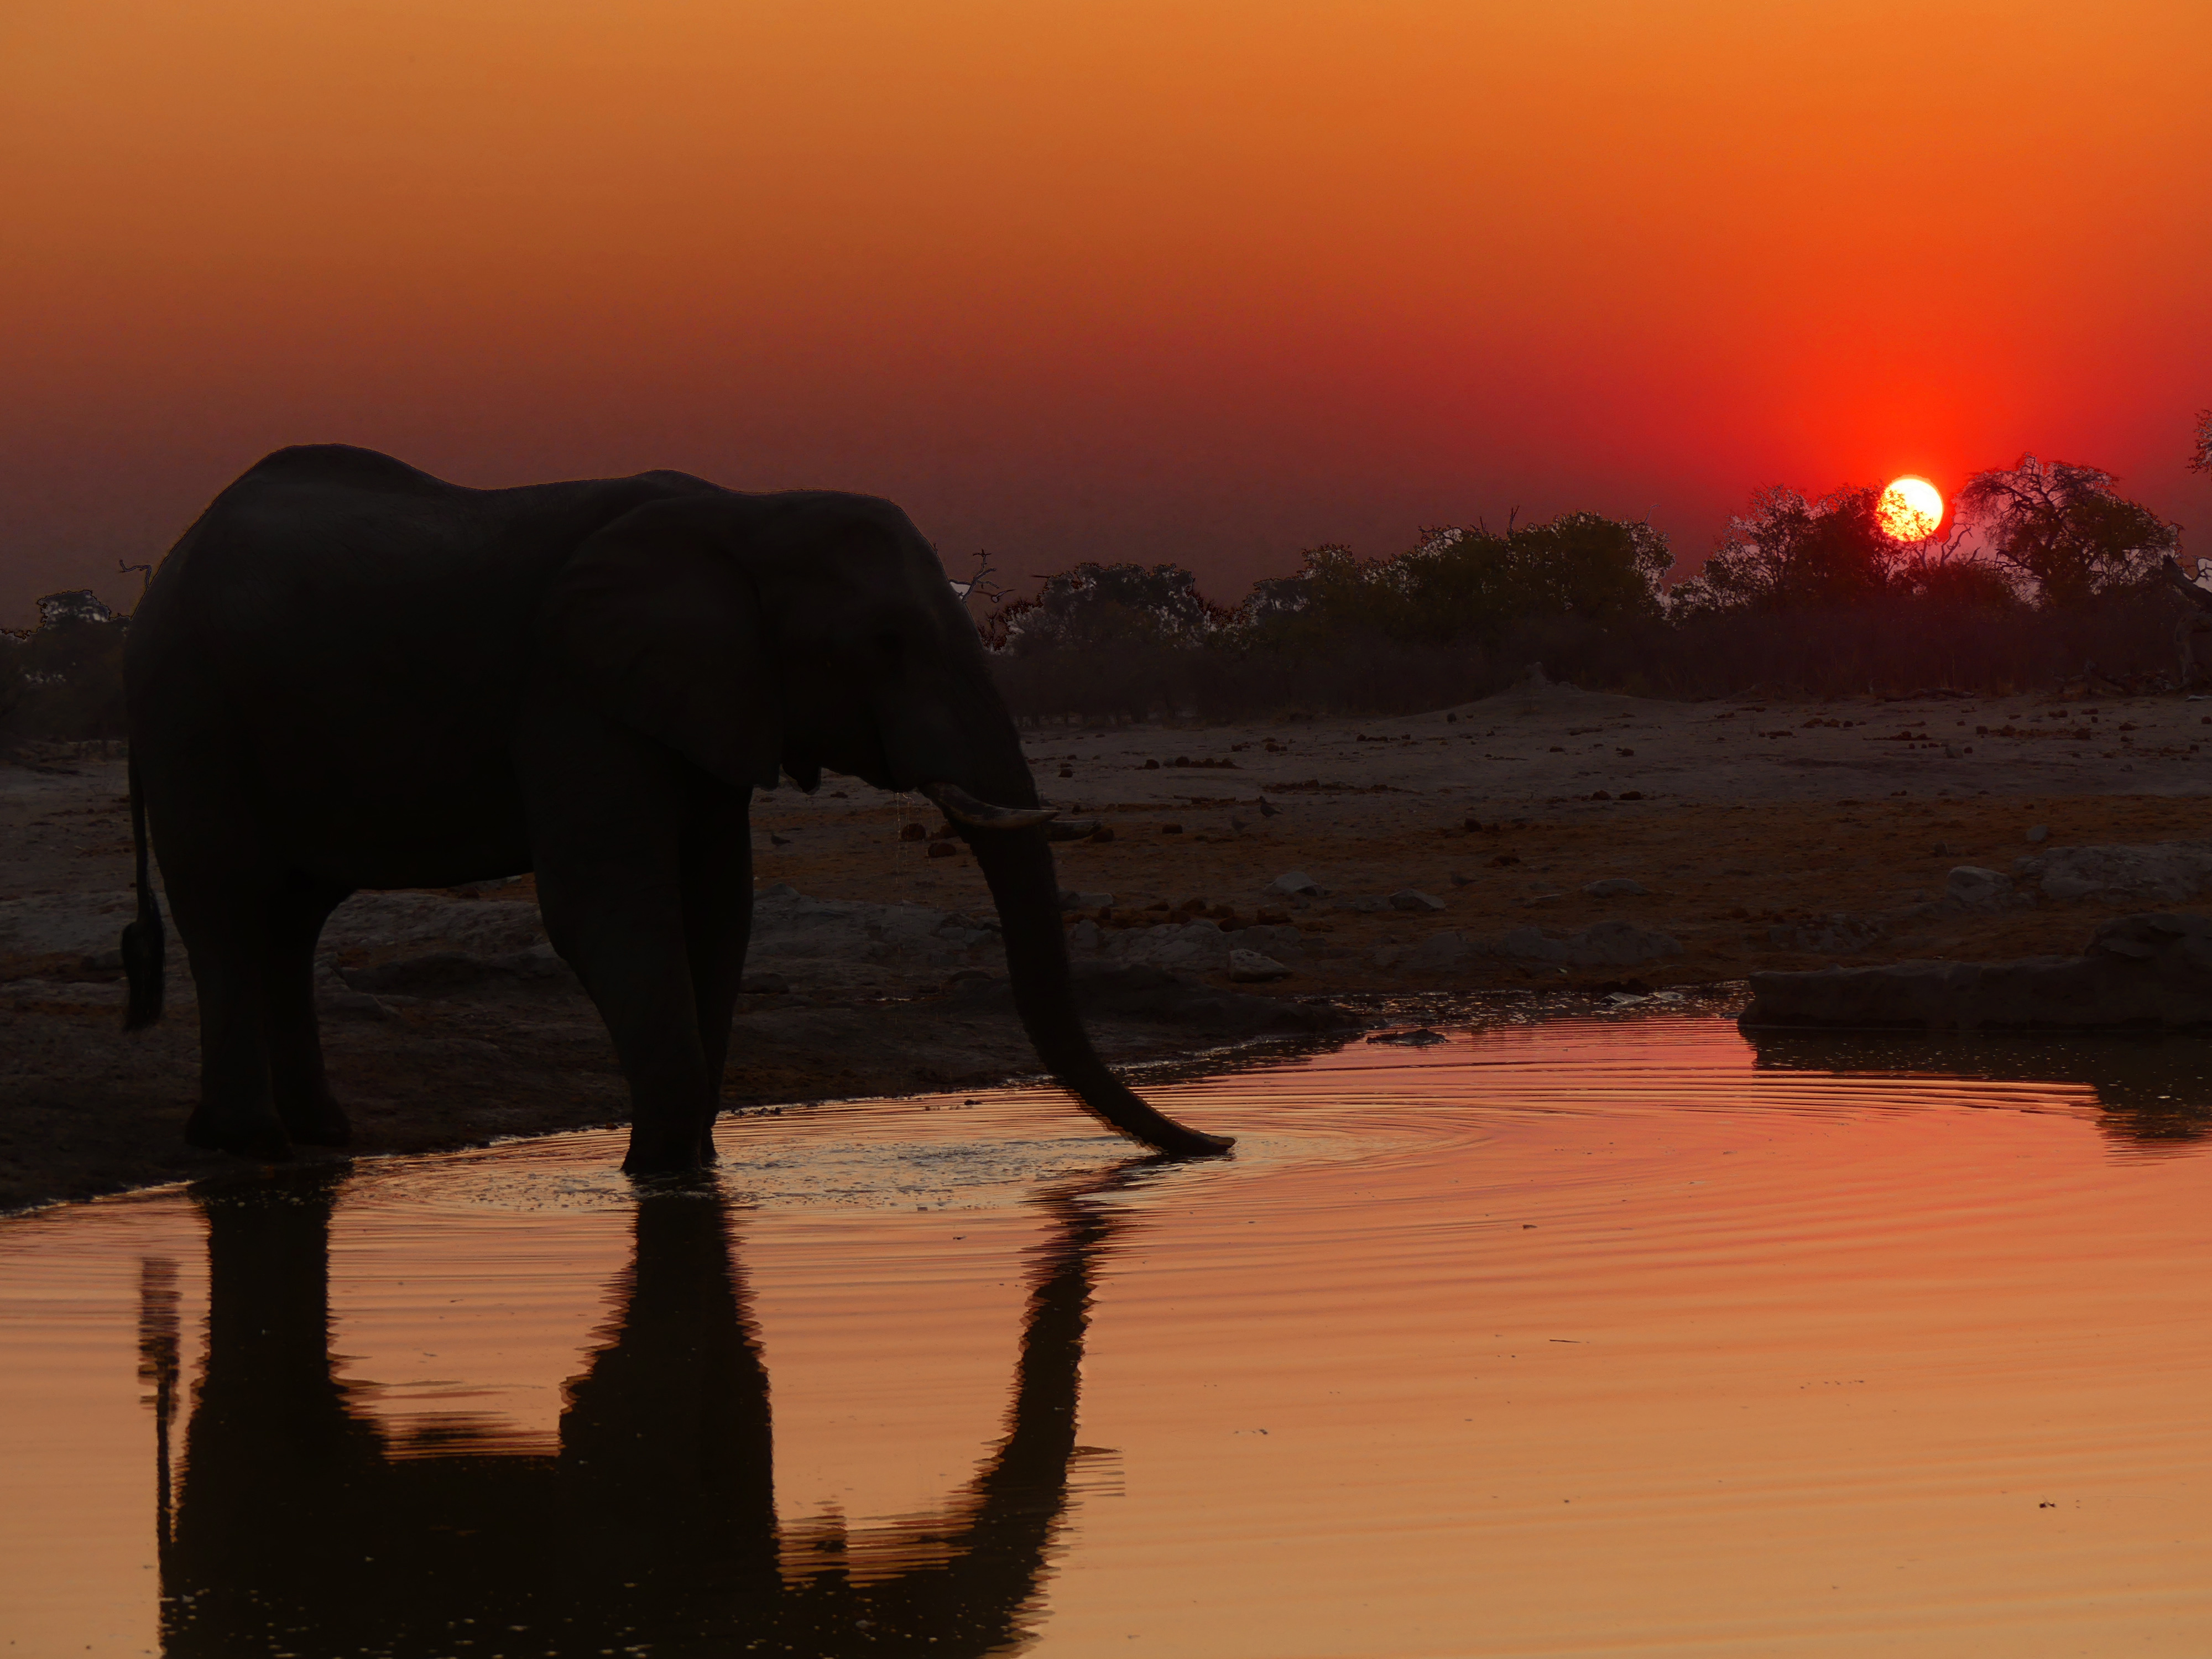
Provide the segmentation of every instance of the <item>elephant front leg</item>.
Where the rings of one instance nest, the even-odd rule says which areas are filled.
[[[640,1176],[698,1170],[715,1103],[686,933],[683,844],[690,804],[684,778],[665,750],[603,723],[580,720],[562,732],[557,752],[527,751],[532,853],[542,912],[551,943],[576,974],[606,1023],[632,1097],[632,1131],[624,1170]]]
[[[564,874],[541,863],[537,875],[550,938],[592,998],[613,1040],[632,1099],[632,1129],[623,1170],[635,1176],[696,1170],[711,1128],[714,1097],[700,1032],[674,871],[660,884],[597,878],[580,872]]]

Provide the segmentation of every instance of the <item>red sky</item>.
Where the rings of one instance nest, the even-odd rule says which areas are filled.
[[[9,0],[0,37],[0,625],[26,623],[36,593],[87,584],[120,601],[137,587],[112,567],[157,555],[225,481],[281,443],[351,441],[476,485],[678,466],[741,488],[851,487],[899,500],[962,572],[978,545],[1015,575],[1093,557],[1188,562],[1222,599],[1326,539],[1393,552],[1422,525],[1583,507],[1656,520],[1692,563],[1755,485],[1827,486],[1917,471],[1944,486],[2025,450],[2105,465],[2167,516],[2212,526],[2212,486],[2182,471],[2192,411],[2212,402],[2212,8],[2201,0],[1774,2],[1143,0]]]

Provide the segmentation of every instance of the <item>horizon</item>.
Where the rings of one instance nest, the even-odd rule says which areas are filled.
[[[615,19],[581,4],[437,12],[418,0],[311,16],[260,0],[226,0],[184,17],[147,4],[21,10],[4,26],[7,161],[18,234],[0,271],[15,328],[0,480],[0,626],[26,626],[38,595],[84,586],[125,609],[137,584],[114,567],[155,560],[231,478],[288,442],[353,441],[482,488],[673,466],[744,489],[814,485],[884,495],[906,507],[960,578],[980,548],[1016,589],[1082,561],[1182,564],[1224,601],[1324,543],[1382,557],[1414,545],[1421,527],[1592,511],[1662,528],[1687,575],[1760,487],[1827,489],[1918,474],[1951,499],[1967,475],[2031,453],[2111,470],[2123,492],[2186,526],[2212,484],[2185,471],[2192,416],[2212,398],[2212,335],[2200,321],[2212,206],[2197,178],[2212,15],[2174,3],[2024,10],[1997,23],[1962,2],[1917,9],[1859,0],[1786,16],[1736,0],[1677,8],[1153,4],[1035,14],[1009,4],[715,9],[667,0]]]

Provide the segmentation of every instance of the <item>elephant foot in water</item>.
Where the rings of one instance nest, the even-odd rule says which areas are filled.
[[[718,1163],[711,1119],[706,1127],[695,1134],[650,1133],[641,1126],[634,1126],[629,1148],[622,1166],[623,1173],[637,1178],[657,1178],[702,1174]]]

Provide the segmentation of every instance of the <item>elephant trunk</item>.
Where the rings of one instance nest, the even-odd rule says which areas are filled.
[[[1078,1015],[1061,921],[1056,869],[1042,827],[978,830],[966,837],[992,890],[1002,923],[1009,975],[1018,1012],[1042,1061],[1099,1120],[1162,1152],[1182,1156],[1220,1152],[1234,1144],[1231,1139],[1186,1127],[1156,1110],[1113,1074],[1094,1049]]]

